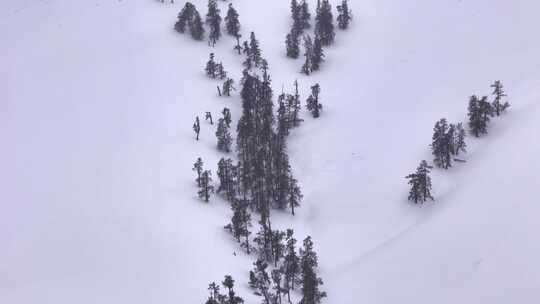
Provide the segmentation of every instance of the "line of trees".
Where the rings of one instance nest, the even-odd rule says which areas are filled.
[[[467,144],[465,140],[467,133],[464,128],[462,123],[454,124],[449,124],[444,117],[435,123],[432,139],[431,149],[434,157],[433,161],[436,166],[443,169],[451,168],[454,161],[464,162],[456,157],[461,153],[466,153]],[[510,106],[509,102],[503,99],[507,97],[502,82],[498,80],[491,84],[493,99],[490,103],[488,96],[484,96],[480,98],[475,95],[470,97],[468,107],[468,120],[469,131],[473,136],[478,137],[487,133],[489,123],[491,118],[502,115]],[[429,175],[430,171],[433,167],[423,160],[415,172],[405,177],[409,180],[410,189],[408,200],[418,203],[422,203],[429,199],[433,200],[431,193],[431,179]]]

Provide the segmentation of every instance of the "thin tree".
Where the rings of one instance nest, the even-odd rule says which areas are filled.
[[[198,188],[199,187],[201,187],[201,177],[203,170],[203,162],[201,158],[199,157],[195,163],[192,169],[193,171],[197,172],[197,176],[196,180]]]
[[[214,188],[211,183],[212,183],[211,171],[210,170],[206,170],[202,172],[200,180],[200,184],[198,193],[199,197],[200,198],[204,200],[205,202],[209,202],[210,195],[214,192]]]
[[[322,110],[322,105],[319,100],[320,88],[320,84],[316,84],[311,87],[312,94],[308,97],[307,102],[307,109],[311,112],[313,117],[317,119],[320,115],[320,111]]]
[[[200,124],[199,117],[197,116],[195,121],[193,125],[193,129],[196,134],[196,140],[199,140],[200,128]]]
[[[431,194],[431,179],[429,175],[430,171],[433,167],[428,165],[424,159],[420,164],[415,173],[406,176],[407,179],[409,179],[409,184],[411,187],[408,199],[416,204],[425,202],[428,199],[435,200]]]
[[[492,107],[495,115],[498,116],[505,112],[510,105],[508,102],[503,102],[502,98],[507,97],[502,84],[501,81],[497,80],[491,86],[493,89],[494,100],[492,103]]]

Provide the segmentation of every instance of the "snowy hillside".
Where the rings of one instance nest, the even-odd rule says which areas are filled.
[[[244,38],[253,30],[269,63],[275,98],[282,90],[291,91],[294,80],[299,79],[303,106],[313,84],[320,83],[323,114],[316,120],[303,108],[304,123],[289,135],[291,166],[305,196],[295,217],[275,210],[273,220],[278,228],[294,227],[299,239],[311,234],[319,257],[319,274],[326,282],[321,288],[329,294],[322,303],[538,303],[540,299],[540,206],[537,199],[540,183],[540,41],[538,37],[540,4],[531,0],[444,0],[434,1],[350,0],[354,18],[351,29],[337,32],[335,44],[325,49],[326,60],[319,71],[307,77],[299,72],[303,61],[285,57],[285,37],[290,27],[290,0],[233,0],[219,3],[223,14],[229,2],[238,10]],[[173,31],[183,0],[172,4],[151,0],[79,1],[57,0],[4,0],[0,5],[0,141],[0,303],[133,303],[205,303],[208,284],[230,273],[237,282],[237,292],[249,303],[261,303],[246,284],[255,257],[246,255],[223,228],[232,215],[228,203],[216,196],[207,204],[198,199],[192,166],[198,156],[214,172],[223,153],[216,150],[215,127],[201,120],[201,140],[196,142],[191,126],[195,117],[209,110],[217,117],[224,107],[230,108],[235,121],[242,111],[238,91],[230,98],[217,97],[217,82],[206,77],[203,69],[212,51],[236,81],[241,78],[242,60],[234,51],[235,40],[225,35],[214,48]],[[469,95],[491,95],[491,83],[503,80],[511,106],[507,114],[491,120],[488,134],[479,138],[468,136],[468,153],[449,170],[432,169],[434,201],[418,206],[407,201],[408,185],[404,177],[414,171],[421,159],[432,161],[430,146],[434,123],[441,118],[466,124]],[[206,0],[192,0],[201,13],[206,13]]]

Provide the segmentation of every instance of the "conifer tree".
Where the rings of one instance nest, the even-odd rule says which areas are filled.
[[[250,36],[249,49],[249,56],[253,64],[257,67],[262,63],[262,58],[261,51],[259,45],[259,41],[257,40],[254,32],[251,32]]]
[[[435,123],[432,145],[432,152],[434,156],[434,164],[441,168],[447,169],[451,167],[452,161],[452,155],[454,150],[453,146],[454,134],[454,127],[448,125],[447,120],[443,118]]]
[[[235,199],[236,195],[235,183],[236,175],[236,169],[231,159],[227,159],[221,158],[218,164],[218,169],[217,174],[219,178],[220,184],[217,190],[217,193],[225,192],[227,200],[231,202]]]
[[[307,109],[311,112],[313,117],[317,119],[320,115],[320,111],[322,110],[322,105],[319,101],[320,88],[319,84],[316,84],[311,87],[312,94],[308,97],[307,102]]]
[[[271,241],[272,255],[274,263],[274,267],[277,267],[279,262],[284,255],[285,251],[285,245],[283,241],[285,237],[285,232],[277,230],[273,230],[271,236]]]
[[[292,229],[288,229],[286,233],[286,245],[285,252],[284,261],[280,269],[283,274],[283,289],[288,298],[289,303],[291,303],[290,295],[290,291],[295,289],[295,283],[299,282],[300,266],[300,259],[297,255],[296,250],[296,240],[294,237],[294,232]]]
[[[290,184],[289,185],[289,191],[288,204],[291,209],[291,213],[294,217],[295,213],[295,208],[300,206],[300,201],[302,200],[303,196],[299,187],[298,184],[297,180],[291,175],[288,180]]]
[[[196,180],[198,187],[201,187],[201,177],[203,170],[203,162],[200,156],[194,164],[193,171],[197,172],[197,176]]]
[[[282,276],[281,272],[277,269],[273,269],[271,272],[271,276],[273,284],[272,290],[273,288],[274,292],[274,303],[279,304],[283,303],[282,302],[282,297],[281,295],[283,290],[282,283]]]
[[[466,136],[466,132],[462,125],[462,123],[458,123],[456,127],[456,130],[454,134],[454,149],[453,154],[455,155],[459,155],[461,151],[462,152],[466,153],[467,152],[466,148],[467,146],[465,140]]]
[[[219,39],[221,35],[221,23],[222,19],[220,15],[220,11],[217,5],[216,0],[209,0],[208,5],[208,12],[206,16],[206,22],[210,28],[209,37],[210,43],[214,46]]]
[[[487,100],[487,97],[485,96],[480,99],[474,95],[470,97],[468,109],[469,123],[469,127],[476,138],[483,134],[487,134],[487,127],[490,120],[490,117],[493,113],[491,105]]]
[[[423,203],[429,199],[434,200],[431,194],[431,179],[429,175],[431,167],[427,163],[424,159],[420,164],[415,173],[406,176],[407,179],[409,179],[409,185],[411,185],[408,199],[417,203]]]
[[[231,207],[233,211],[233,215],[231,219],[231,223],[225,226],[225,229],[229,230],[233,236],[241,245],[241,247],[246,249],[247,254],[250,254],[251,250],[250,240],[249,237],[251,233],[249,229],[251,226],[251,216],[248,210],[248,202],[245,200],[232,200]]]
[[[311,26],[310,22],[311,16],[309,9],[308,2],[307,4],[306,0],[302,0],[300,4],[300,14],[299,12],[300,18],[300,29],[302,30],[309,29]]]
[[[226,29],[228,34],[236,38],[240,38],[240,28],[239,15],[237,11],[236,11],[233,6],[230,2],[228,10],[226,18],[225,16]]]
[[[214,192],[214,188],[211,183],[212,183],[211,171],[207,170],[206,170],[202,172],[200,179],[200,184],[199,188],[200,188],[198,192],[199,198],[203,199],[206,202],[208,202],[211,194],[212,193]]]
[[[317,256],[313,249],[313,243],[309,235],[303,242],[303,248],[300,249],[300,259],[302,290],[302,298],[300,302],[302,304],[319,304],[323,298],[327,296],[325,292],[320,291],[320,287],[323,283],[322,279],[317,276],[316,269],[318,266],[318,261]]]
[[[491,86],[494,90],[492,94],[495,96],[493,101],[492,104],[493,111],[496,116],[500,116],[501,114],[505,112],[510,105],[508,102],[503,102],[502,99],[507,96],[505,92],[504,91],[501,81],[497,80]]]
[[[189,2],[188,1],[182,9],[178,16],[178,21],[176,22],[174,27],[176,31],[180,33],[184,33],[186,29],[186,28],[192,20],[194,14],[195,8],[195,6],[191,3]]]
[[[344,30],[348,28],[350,23],[352,19],[352,15],[351,11],[348,6],[348,0],[342,0],[342,4],[337,6],[338,14],[337,20],[338,24],[338,28]]]
[[[293,23],[291,32],[299,32],[301,31],[300,26],[301,22],[300,13],[300,7],[297,0],[291,0],[291,16]]]
[[[231,149],[230,149],[232,141],[232,138],[230,133],[227,124],[223,118],[218,119],[218,125],[216,133],[217,141],[217,146],[218,150],[223,151],[227,153],[229,153]]]
[[[304,52],[305,61],[304,65],[302,67],[301,72],[307,75],[311,74],[313,70],[312,66],[312,62],[314,50],[313,43],[311,38],[309,35],[305,35],[307,36],[304,36],[304,44],[305,54]]]
[[[215,57],[214,53],[210,53],[209,57],[209,61],[207,62],[205,70],[208,77],[215,79],[217,77],[218,77],[217,65],[215,61]]]
[[[294,83],[295,90],[294,94],[287,100],[289,100],[288,104],[289,110],[291,117],[290,121],[291,121],[293,127],[298,127],[301,121],[299,117],[299,112],[301,108],[301,102],[299,93],[298,82],[296,79]]]
[[[231,96],[231,92],[234,90],[235,90],[234,84],[234,80],[231,78],[227,78],[227,79],[223,84],[223,95],[228,97]],[[230,122],[229,123],[230,125]]]
[[[316,36],[314,40],[313,46],[313,50],[311,62],[311,69],[312,71],[316,71],[320,69],[320,66],[324,60],[324,53],[322,47],[322,42],[320,38],[321,37]]]
[[[268,265],[264,260],[258,259],[254,264],[255,267],[253,271],[250,271],[250,280],[249,284],[254,290],[254,294],[258,296],[263,296],[263,304],[272,304],[272,295],[270,291],[270,287],[269,286],[271,282],[267,271]]]
[[[237,296],[235,292],[234,291],[234,280],[230,275],[226,275],[222,284],[226,289],[227,287],[227,299],[222,303],[225,304],[240,304],[244,303],[244,301],[241,297]]]
[[[195,121],[193,125],[193,129],[196,134],[196,140],[199,140],[200,128],[200,124],[199,117],[197,116]]]
[[[315,30],[316,36],[320,37],[322,45],[325,46],[332,44],[334,40],[335,36],[333,21],[332,8],[328,0],[322,0],[319,5],[317,9],[316,23]]]
[[[227,73],[224,68],[222,63],[220,61],[220,63],[216,65],[216,72],[217,78],[221,79],[222,80],[226,78],[227,78]]]
[[[225,107],[222,112],[223,116],[223,119],[229,128],[232,121],[231,117],[231,113],[229,109]]]
[[[194,9],[193,18],[190,24],[190,33],[193,39],[201,41],[204,37],[205,30],[204,29],[202,19],[198,11]]]
[[[213,125],[213,119],[211,113],[212,112],[206,112],[205,115],[205,121],[208,121],[209,120],[211,125]]]
[[[300,43],[300,38],[297,31],[293,29],[287,36],[286,39],[286,53],[287,57],[289,57],[295,59],[299,57],[300,51],[299,45]]]

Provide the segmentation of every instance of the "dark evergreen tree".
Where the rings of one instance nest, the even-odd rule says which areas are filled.
[[[462,125],[462,123],[458,123],[456,127],[456,130],[454,134],[454,149],[453,154],[455,155],[459,155],[461,151],[462,152],[467,153],[466,148],[467,146],[465,140],[466,136],[466,132]]]
[[[261,64],[263,59],[262,58],[261,51],[259,45],[259,41],[257,40],[254,32],[251,32],[250,36],[249,51],[249,56],[253,64],[258,68]]]
[[[280,270],[283,274],[283,290],[287,297],[290,304],[291,302],[290,291],[295,289],[295,284],[300,281],[300,259],[297,255],[296,250],[296,240],[294,237],[294,233],[292,229],[288,229],[286,233],[286,246],[284,260]]]
[[[452,125],[450,128],[447,122],[444,118],[436,122],[434,129],[434,135],[433,133],[431,148],[432,146],[432,152],[434,156],[434,161],[435,165],[441,168],[447,169],[452,166],[452,155],[454,150],[453,146],[454,132],[454,128]]]
[[[299,5],[299,22],[298,27],[300,31],[302,31],[311,27],[310,23],[311,15],[309,11],[309,7],[307,2],[304,0],[302,0],[300,4]]]
[[[293,29],[287,36],[286,39],[286,53],[287,57],[293,58],[295,59],[299,57],[300,51],[299,45],[300,43],[300,38],[297,31]]]
[[[313,249],[313,243],[309,235],[303,242],[303,248],[300,249],[300,259],[302,290],[302,298],[300,302],[302,304],[319,304],[323,298],[327,296],[326,292],[320,291],[320,287],[323,283],[322,279],[317,276],[316,269],[318,266],[318,261],[317,256]]]
[[[231,96],[231,92],[234,90],[236,90],[234,86],[234,80],[231,78],[226,78],[228,79],[224,82],[222,88],[224,97],[225,96]],[[229,123],[230,125],[230,122]]]
[[[198,192],[199,198],[203,199],[206,202],[208,202],[211,194],[212,193],[214,192],[214,188],[211,183],[212,183],[212,179],[210,170],[206,170],[202,172],[200,179],[200,184],[199,188],[200,188]]]
[[[221,158],[218,164],[218,169],[217,174],[219,178],[220,184],[217,190],[217,193],[225,192],[227,200],[231,202],[235,199],[236,195],[235,183],[236,175],[236,169],[231,159],[227,159]]]
[[[491,86],[494,90],[492,94],[494,95],[494,100],[492,104],[493,111],[496,116],[500,116],[501,114],[505,112],[510,105],[508,102],[503,102],[503,98],[507,96],[505,92],[504,91],[501,81],[497,80]]]
[[[204,37],[205,30],[204,29],[202,19],[198,11],[195,10],[193,14],[193,18],[190,24],[190,33],[193,39],[201,41]]]
[[[200,124],[199,117],[197,116],[195,121],[193,125],[193,129],[196,134],[196,140],[199,140],[200,126]]]
[[[242,47],[240,43],[241,34],[239,34],[234,38],[236,38],[236,42],[237,42],[234,48],[238,53],[238,55],[241,55],[242,53]]]
[[[174,27],[176,31],[180,33],[184,33],[186,31],[186,27],[189,25],[192,20],[194,15],[195,7],[192,3],[188,2],[187,2],[181,11],[178,16],[178,21],[176,22]]]
[[[228,108],[224,108],[222,112],[223,116],[223,119],[229,128],[232,121],[231,114],[230,110]]]
[[[283,290],[282,283],[282,276],[281,272],[277,269],[273,269],[271,272],[271,276],[273,284],[272,288],[274,291],[274,303],[279,304],[283,303],[282,302],[282,297],[281,295]]]
[[[407,179],[409,179],[409,185],[411,185],[408,199],[417,203],[423,203],[429,199],[434,200],[431,194],[431,179],[429,175],[431,167],[427,163],[424,159],[420,164],[415,173],[406,176]]]
[[[215,61],[215,57],[214,53],[210,53],[209,57],[209,61],[207,62],[205,70],[208,77],[212,78],[214,79],[218,77],[217,64]]]
[[[302,200],[303,196],[299,187],[296,179],[291,175],[288,180],[289,180],[289,191],[288,204],[291,209],[291,213],[294,217],[295,213],[295,208],[299,207],[300,205],[300,201]]]
[[[299,93],[298,82],[296,79],[294,83],[295,90],[294,94],[289,97],[288,100],[288,104],[290,116],[290,120],[292,124],[293,128],[299,126],[301,121],[302,121],[299,117],[299,112],[301,108],[301,102]]]
[[[279,262],[283,257],[285,252],[285,245],[283,241],[285,237],[285,232],[277,230],[273,230],[271,236],[271,241],[272,255],[274,263],[274,267],[277,267]]]
[[[337,6],[338,14],[337,20],[338,24],[338,28],[344,30],[348,28],[350,23],[352,19],[352,13],[348,6],[348,1],[346,0],[342,0],[342,4]]]
[[[291,32],[295,32],[299,33],[301,31],[300,26],[301,22],[300,13],[300,7],[297,0],[291,0],[291,16],[293,23],[292,29]]]
[[[208,12],[206,16],[206,22],[210,29],[209,33],[209,37],[210,43],[214,46],[219,39],[221,35],[221,23],[222,19],[220,15],[220,11],[217,5],[216,0],[209,0],[208,5]]]
[[[228,10],[227,15],[225,18],[227,33],[232,36],[238,38],[240,37],[240,28],[239,15],[237,11],[236,11],[233,6],[230,2]]]
[[[319,101],[320,88],[319,84],[316,84],[311,87],[312,94],[308,97],[307,102],[307,109],[311,112],[313,117],[317,119],[320,115],[320,111],[322,110],[322,105]]]
[[[272,295],[270,291],[270,286],[271,282],[267,271],[268,265],[264,260],[258,259],[254,264],[255,267],[253,271],[250,272],[250,280],[249,284],[254,290],[254,294],[258,296],[263,296],[263,304],[273,304],[272,299]]]
[[[216,133],[217,141],[217,146],[218,150],[228,153],[231,151],[232,138],[230,133],[227,124],[223,118],[218,119],[218,125]]]
[[[315,32],[316,36],[320,37],[322,45],[325,46],[332,44],[334,40],[335,36],[333,21],[332,8],[328,0],[322,0],[319,5],[317,9],[316,23],[315,28]]]
[[[251,216],[248,210],[248,202],[245,200],[234,200],[231,205],[233,211],[233,215],[231,219],[231,223],[224,227],[229,230],[235,239],[240,243],[242,248],[245,248],[247,253],[250,254],[251,250],[250,240],[249,237],[251,233],[249,229],[251,226]]]
[[[201,177],[203,170],[203,162],[200,156],[194,164],[193,171],[197,172],[197,176],[196,180],[198,187],[201,187]]]
[[[224,68],[222,63],[221,62],[215,66],[216,68],[216,72],[217,78],[221,79],[222,80],[226,78],[227,78],[227,73]]]
[[[210,294],[208,299],[206,303],[204,304],[220,304],[220,299],[221,301],[222,297],[220,294],[220,292],[219,285],[218,285],[214,282],[213,282],[209,284],[208,290]]]
[[[320,66],[324,60],[324,53],[322,47],[322,42],[320,38],[321,37],[316,36],[314,40],[313,46],[313,50],[311,62],[311,69],[312,71],[316,71],[320,69]]]
[[[307,75],[311,74],[313,70],[312,66],[312,62],[314,51],[313,43],[311,38],[309,35],[305,35],[307,36],[304,36],[304,44],[305,54],[304,52],[305,61],[304,65],[302,67],[301,72]]]
[[[487,134],[487,127],[490,120],[490,117],[493,113],[491,105],[487,100],[487,97],[485,96],[480,99],[474,95],[470,99],[468,109],[469,122],[469,126],[471,130],[475,137],[478,137],[482,134]]]
[[[235,292],[234,291],[234,280],[230,275],[226,275],[222,284],[226,289],[227,287],[227,297],[226,301],[223,302],[223,304],[240,304],[244,303],[244,301],[241,297],[237,296]]]

